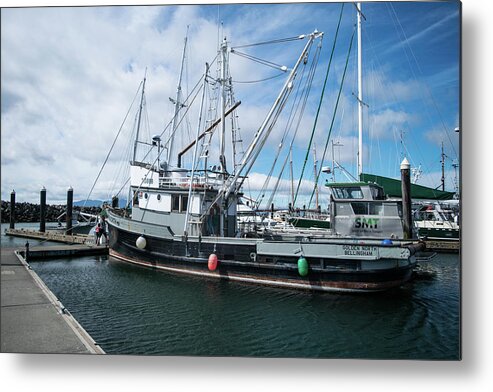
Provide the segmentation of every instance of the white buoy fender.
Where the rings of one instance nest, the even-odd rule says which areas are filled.
[[[144,249],[146,246],[146,240],[142,235],[138,237],[136,241],[136,246],[140,249]]]

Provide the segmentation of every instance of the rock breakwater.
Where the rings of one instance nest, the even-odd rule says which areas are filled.
[[[29,222],[40,222],[40,205],[26,202],[16,202],[15,212],[16,218],[16,222],[22,223]],[[58,217],[66,211],[66,205],[46,205],[46,222],[53,222],[57,221]],[[1,223],[8,223],[10,220],[10,202],[1,200]],[[101,207],[81,207],[73,206],[73,215],[76,211],[97,215],[101,212]],[[62,220],[65,221],[64,217]]]

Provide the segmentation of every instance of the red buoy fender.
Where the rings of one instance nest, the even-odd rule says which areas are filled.
[[[218,259],[216,254],[212,254],[209,256],[208,263],[208,268],[210,271],[214,271],[217,269],[218,263]]]

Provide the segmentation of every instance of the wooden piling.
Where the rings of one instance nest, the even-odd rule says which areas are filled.
[[[411,197],[410,167],[410,165],[408,161],[405,157],[400,166],[401,174],[402,203],[403,215],[403,231],[404,239],[412,239],[412,220]]]
[[[66,234],[71,236],[72,232],[72,220],[73,212],[72,214],[73,206],[73,188],[71,187],[70,186],[67,192],[67,196],[66,217]]]
[[[43,187],[40,192],[40,226],[39,231],[41,232],[45,232],[46,230],[46,191],[45,187]]]
[[[15,191],[14,189],[11,193],[10,208],[10,229],[14,229],[15,227],[15,204],[16,204],[15,200],[16,196]]]
[[[119,198],[117,196],[113,196],[111,201],[112,207],[113,208],[118,208],[119,204]]]

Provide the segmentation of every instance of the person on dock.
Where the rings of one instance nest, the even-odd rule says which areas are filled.
[[[108,245],[108,237],[106,229],[106,225],[105,221],[103,221],[100,226],[100,242],[102,242],[102,238],[104,235],[105,241],[105,245]]]
[[[102,228],[100,223],[98,223],[96,229],[95,228],[96,238],[96,246],[99,246],[101,241],[102,232]]]

